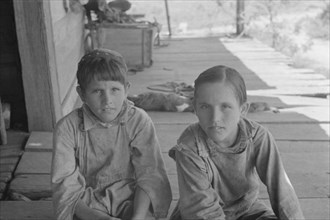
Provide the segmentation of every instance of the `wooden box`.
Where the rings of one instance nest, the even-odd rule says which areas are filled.
[[[94,37],[92,37],[92,43],[94,48],[105,48],[117,51],[124,57],[126,62],[129,67],[147,67],[151,66],[152,62],[153,35],[153,27],[149,25],[145,24],[120,24],[106,23],[102,23],[97,25],[94,31]]]

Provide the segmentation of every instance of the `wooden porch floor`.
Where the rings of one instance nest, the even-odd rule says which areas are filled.
[[[167,47],[154,48],[153,55],[153,66],[129,76],[129,80],[132,84],[130,94],[137,94],[148,91],[147,86],[173,81],[191,84],[198,74],[209,67],[221,64],[233,67],[242,73],[246,81],[249,101],[259,101],[266,102],[272,106],[280,108],[280,113],[266,112],[250,113],[249,117],[267,126],[274,135],[277,141],[285,167],[298,195],[306,220],[330,219],[329,190],[329,99],[309,97],[317,93],[329,94],[329,80],[309,69],[295,69],[290,66],[291,60],[287,57],[260,43],[251,39],[198,38],[194,39],[172,39]],[[5,183],[11,193],[17,193],[25,196],[34,201],[0,201],[0,219],[15,219],[19,220],[34,219],[54,219],[51,199],[50,182],[50,168],[52,144],[52,134],[48,132],[32,132],[25,146],[24,152],[13,174],[12,180]],[[173,194],[172,209],[178,198],[178,191],[175,164],[167,155],[169,149],[174,146],[181,131],[190,123],[196,121],[195,115],[188,113],[148,112],[155,124],[171,183]],[[260,198],[267,200],[268,196],[264,186],[260,192]],[[2,156],[0,161],[4,160]]]

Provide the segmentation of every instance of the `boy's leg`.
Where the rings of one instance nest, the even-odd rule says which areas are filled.
[[[178,206],[179,205],[177,205],[172,212],[170,218],[170,220],[182,220]]]
[[[239,220],[278,220],[278,218],[277,218],[272,210],[261,202],[260,201],[256,201],[252,206],[249,211],[238,219]]]

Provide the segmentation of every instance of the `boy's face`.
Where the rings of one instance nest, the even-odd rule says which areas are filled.
[[[230,147],[235,141],[237,136],[238,130],[238,123],[240,119],[241,114],[246,112],[248,107],[246,103],[241,106],[240,105],[238,100],[231,85],[220,82],[213,82],[209,83],[204,83],[199,86],[195,96],[194,105],[195,111],[197,116],[199,120],[200,125],[204,131],[208,136],[210,138],[221,147]]]
[[[88,85],[86,89],[82,90],[78,85],[77,91],[82,101],[88,105],[90,109],[100,121],[108,123],[115,119],[120,112],[122,108],[124,101],[127,96],[128,84],[126,87],[121,83],[117,81],[106,81],[93,79]]]

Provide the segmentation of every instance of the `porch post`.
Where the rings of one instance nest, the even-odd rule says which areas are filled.
[[[243,15],[245,6],[244,1],[245,0],[236,0],[236,34],[238,35],[242,34],[242,33],[244,30],[244,19]]]
[[[59,93],[55,55],[50,7],[50,0],[13,0],[19,51],[22,68],[22,75],[27,114],[29,131],[51,131],[57,121],[62,115],[61,105]]]

